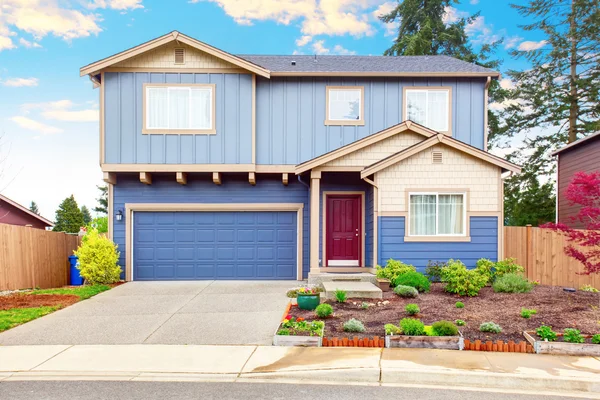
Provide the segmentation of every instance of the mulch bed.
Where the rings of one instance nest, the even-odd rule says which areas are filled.
[[[490,287],[483,288],[477,297],[460,297],[444,292],[442,284],[432,284],[431,292],[414,299],[406,299],[398,297],[392,292],[384,292],[384,300],[364,299],[350,299],[345,304],[328,301],[334,308],[334,316],[325,319],[325,336],[343,338],[384,336],[384,324],[391,323],[398,324],[401,319],[408,316],[404,310],[405,305],[411,303],[418,304],[422,312],[417,317],[427,325],[440,320],[451,320],[462,319],[468,324],[459,328],[466,339],[487,341],[491,340],[516,341],[524,340],[522,332],[526,330],[534,330],[544,323],[553,327],[554,331],[561,332],[566,328],[577,328],[584,334],[600,333],[600,327],[596,324],[600,319],[600,294],[580,291],[573,293],[564,292],[561,287],[536,286],[531,293],[520,294],[494,293]],[[355,318],[363,322],[367,331],[361,334],[343,332],[343,323],[351,318]],[[498,334],[484,333],[479,331],[479,324],[492,321],[503,327],[503,332]],[[312,320],[316,319],[314,312],[291,307],[291,316]],[[522,318],[520,314],[521,308],[535,309],[538,313],[529,319]],[[388,300],[388,305],[372,306],[365,310],[359,307],[363,301],[373,303]],[[454,304],[461,300],[466,306],[462,309],[457,309]]]
[[[31,294],[22,294],[18,293],[0,297],[0,310],[7,310],[15,308],[32,308],[46,306],[57,306],[61,308],[71,305],[79,301],[79,296],[75,295],[40,294],[33,295]]]

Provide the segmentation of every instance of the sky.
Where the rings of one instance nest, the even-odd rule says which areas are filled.
[[[42,215],[53,221],[58,204],[72,193],[80,205],[94,208],[102,175],[99,165],[99,92],[86,77],[79,77],[79,69],[83,66],[175,30],[234,54],[343,54],[380,55],[391,45],[398,25],[382,23],[377,17],[393,8],[396,1],[371,0],[58,0],[0,0],[0,142],[0,193],[26,206],[35,200]],[[480,16],[467,29],[474,47],[504,37],[498,56],[505,61],[500,71],[527,68],[524,60],[512,60],[508,51],[518,48],[524,50],[537,48],[544,45],[541,33],[524,31],[519,25],[527,23],[505,0],[463,0],[447,10],[447,21],[481,12]],[[502,84],[510,87],[511,81],[503,78]],[[526,0],[513,0],[522,4]]]

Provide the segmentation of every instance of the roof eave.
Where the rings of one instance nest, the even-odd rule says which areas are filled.
[[[335,71],[331,72],[319,71],[315,72],[297,71],[271,71],[270,75],[273,77],[296,76],[303,76],[326,77],[334,76],[351,77],[421,77],[425,76],[434,77],[478,77],[485,78],[490,77],[496,79],[500,77],[500,73],[496,72],[461,73],[451,72],[396,72],[392,71],[386,72],[353,72]]]

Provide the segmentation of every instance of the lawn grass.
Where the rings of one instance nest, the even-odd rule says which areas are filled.
[[[84,285],[86,286],[51,289],[46,289],[36,290],[31,293],[34,294],[46,294],[69,295],[77,295],[80,300],[84,300],[94,296],[102,292],[110,289],[110,287],[106,285]]]
[[[54,306],[42,306],[44,307],[28,308],[16,308],[8,310],[0,310],[0,332],[1,332],[43,316],[55,311],[60,307]]]

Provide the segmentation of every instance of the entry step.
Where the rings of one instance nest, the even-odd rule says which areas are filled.
[[[347,294],[347,298],[359,298],[382,299],[382,290],[372,283],[368,282],[342,281],[331,281],[327,282],[321,282],[325,290],[325,295],[326,299],[335,299],[335,290],[344,290]]]

